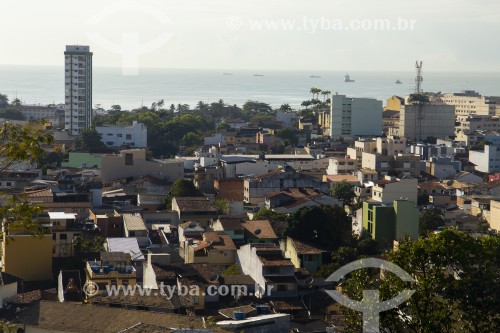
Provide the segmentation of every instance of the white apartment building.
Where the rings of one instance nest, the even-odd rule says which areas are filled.
[[[382,133],[382,101],[369,98],[351,98],[344,95],[334,95],[331,97],[330,124],[330,134],[332,138],[362,136],[367,136],[371,135],[380,136]]]
[[[43,119],[49,122],[54,126],[59,126],[64,118],[64,107],[52,105],[22,105],[15,108],[15,110],[20,112],[24,116],[27,121],[35,121]]]
[[[376,139],[376,152],[388,156],[395,156],[399,154],[405,153],[406,149],[406,140],[403,139],[396,136],[390,136],[386,137],[380,137]]]
[[[400,136],[411,140],[415,140],[419,141],[424,140],[429,137],[442,138],[455,135],[455,108],[451,105],[429,104],[424,105],[405,105],[401,107],[400,115],[399,132]]]
[[[340,158],[330,158],[329,161],[329,165],[326,171],[327,176],[328,175],[333,175],[352,174],[357,169],[356,164],[356,160],[354,159]]]
[[[469,161],[477,166],[474,167],[476,171],[487,173],[500,171],[500,145],[485,145],[483,151],[469,150]]]
[[[385,176],[384,179],[376,181],[372,189],[372,201],[384,203],[390,203],[396,200],[402,200],[400,199],[411,201],[416,204],[417,202],[418,180],[415,178],[404,178],[400,179],[393,177],[389,176]]]
[[[65,53],[65,129],[73,136],[78,136],[81,130],[91,126],[93,114],[92,105],[92,57],[93,53],[89,51],[89,46],[67,45]]]
[[[96,126],[96,131],[101,135],[102,141],[106,146],[113,147],[129,146],[132,148],[147,148],[147,127],[143,124],[133,120],[133,124],[130,126]]]
[[[442,95],[441,98],[442,102],[447,105],[451,105],[455,107],[455,113],[458,118],[471,115],[483,115],[487,116],[500,115],[500,97],[488,96],[483,96],[472,90],[465,90],[459,93],[447,93]]]
[[[372,153],[376,153],[377,149],[377,141],[374,139],[359,139],[361,140],[356,140],[354,144],[354,147],[348,147],[347,150],[347,156],[352,159],[356,159],[358,168],[360,168],[362,164],[362,156],[363,152]]]

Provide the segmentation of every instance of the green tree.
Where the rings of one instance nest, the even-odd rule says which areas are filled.
[[[226,199],[218,199],[216,200],[215,201],[215,205],[217,209],[219,214],[224,215],[229,214],[229,201]]]
[[[94,255],[104,251],[104,243],[106,242],[106,238],[101,235],[97,235],[89,239],[85,239],[80,236],[82,235],[76,235],[72,241],[72,245],[74,250],[75,256],[86,259]]]
[[[121,111],[122,108],[121,105],[115,104],[111,106],[111,109],[115,111]]]
[[[285,103],[280,106],[279,110],[285,112],[291,112],[292,110],[291,106],[287,103]]]
[[[37,122],[29,123],[23,126],[6,122],[0,125],[0,136],[3,140],[0,144],[0,172],[4,172],[17,163],[22,161],[27,162],[39,162],[45,155],[42,145],[52,144],[53,138],[51,134],[43,131],[41,128],[41,122]],[[16,196],[11,196],[6,198],[6,203],[0,207],[0,222],[1,220],[0,233],[7,228],[9,231],[22,230],[33,234],[40,235],[46,231],[39,224],[36,220],[36,216],[42,212],[42,207],[39,205],[33,205],[27,202],[24,198]],[[8,241],[8,238],[3,240]]]
[[[78,138],[77,145],[80,148],[90,149],[93,148],[100,148],[105,146],[100,135],[95,128],[86,128],[88,129],[83,129],[80,133],[79,140]]]
[[[295,129],[285,128],[283,129],[277,130],[275,134],[276,136],[284,141],[285,146],[292,145],[298,145],[299,139],[299,130]]]
[[[424,210],[419,219],[419,232],[421,236],[427,236],[428,232],[434,231],[441,227],[445,225],[443,214],[439,208],[433,207],[434,208]]]
[[[227,130],[231,128],[231,126],[227,123],[221,122],[223,123],[218,124],[216,128],[216,132],[219,132],[223,130]]]
[[[351,221],[343,209],[338,206],[328,206],[325,205],[321,206],[304,207],[289,215],[287,221],[283,234],[302,241],[316,244],[327,249],[335,249],[343,245],[348,245],[352,243]]]
[[[314,99],[318,97],[321,92],[321,89],[314,87],[313,86],[310,90],[310,92],[312,95],[312,99]]]
[[[253,216],[253,220],[268,220],[276,234],[280,236],[282,235],[286,224],[287,216],[286,214],[277,212],[266,208],[262,208]]]
[[[241,266],[235,263],[226,268],[221,274],[223,276],[227,276],[242,275],[242,273]]]
[[[198,134],[194,132],[189,132],[183,136],[182,141],[184,145],[189,146],[201,145],[203,142],[203,138]]]
[[[255,101],[247,100],[243,105],[243,110],[244,112],[253,113],[271,113],[272,109],[270,105],[266,103]]]
[[[171,189],[166,199],[166,207],[171,210],[171,202],[174,197],[202,197],[203,193],[198,189],[194,185],[192,181],[188,179],[177,179],[172,185]]]
[[[8,106],[9,104],[9,100],[7,95],[3,94],[0,93],[0,108],[4,108]]]
[[[331,195],[335,197],[339,200],[345,205],[351,205],[352,201],[353,200],[355,196],[354,189],[353,185],[346,181],[342,181],[340,182],[336,182],[331,189]]]

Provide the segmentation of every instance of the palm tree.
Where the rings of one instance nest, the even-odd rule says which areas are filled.
[[[330,96],[329,95],[332,93],[328,90],[325,90],[321,92],[321,94],[323,97],[323,101],[326,101],[326,98]]]
[[[311,101],[307,100],[305,102],[304,100],[301,104],[302,107],[303,105],[306,109],[307,111],[308,107],[313,103]]]
[[[315,99],[315,96],[318,95],[318,97],[321,92],[321,89],[314,87],[313,86],[310,90],[310,93],[313,95],[312,98]]]
[[[287,112],[292,111],[292,109],[288,103],[285,103],[280,106],[279,110]]]

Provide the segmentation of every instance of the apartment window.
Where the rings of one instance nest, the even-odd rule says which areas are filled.
[[[126,153],[125,156],[125,165],[133,165],[133,154],[131,153]]]
[[[126,140],[131,140],[132,139],[132,135],[130,134],[126,134]]]
[[[52,238],[54,240],[56,240],[56,233],[53,233]]]
[[[288,288],[286,284],[278,284],[277,287],[277,291],[280,292],[284,292],[288,291]]]
[[[118,136],[116,137],[120,137],[120,138],[124,135],[120,133],[116,135]]]
[[[59,237],[61,241],[62,240],[67,240],[67,234],[63,233],[61,233]]]

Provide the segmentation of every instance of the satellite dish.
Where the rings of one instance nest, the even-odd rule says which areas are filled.
[[[211,274],[209,278],[209,281],[214,282],[218,281],[219,277],[219,275],[215,274]]]
[[[262,230],[259,228],[255,230],[254,234],[257,235],[261,234]]]

